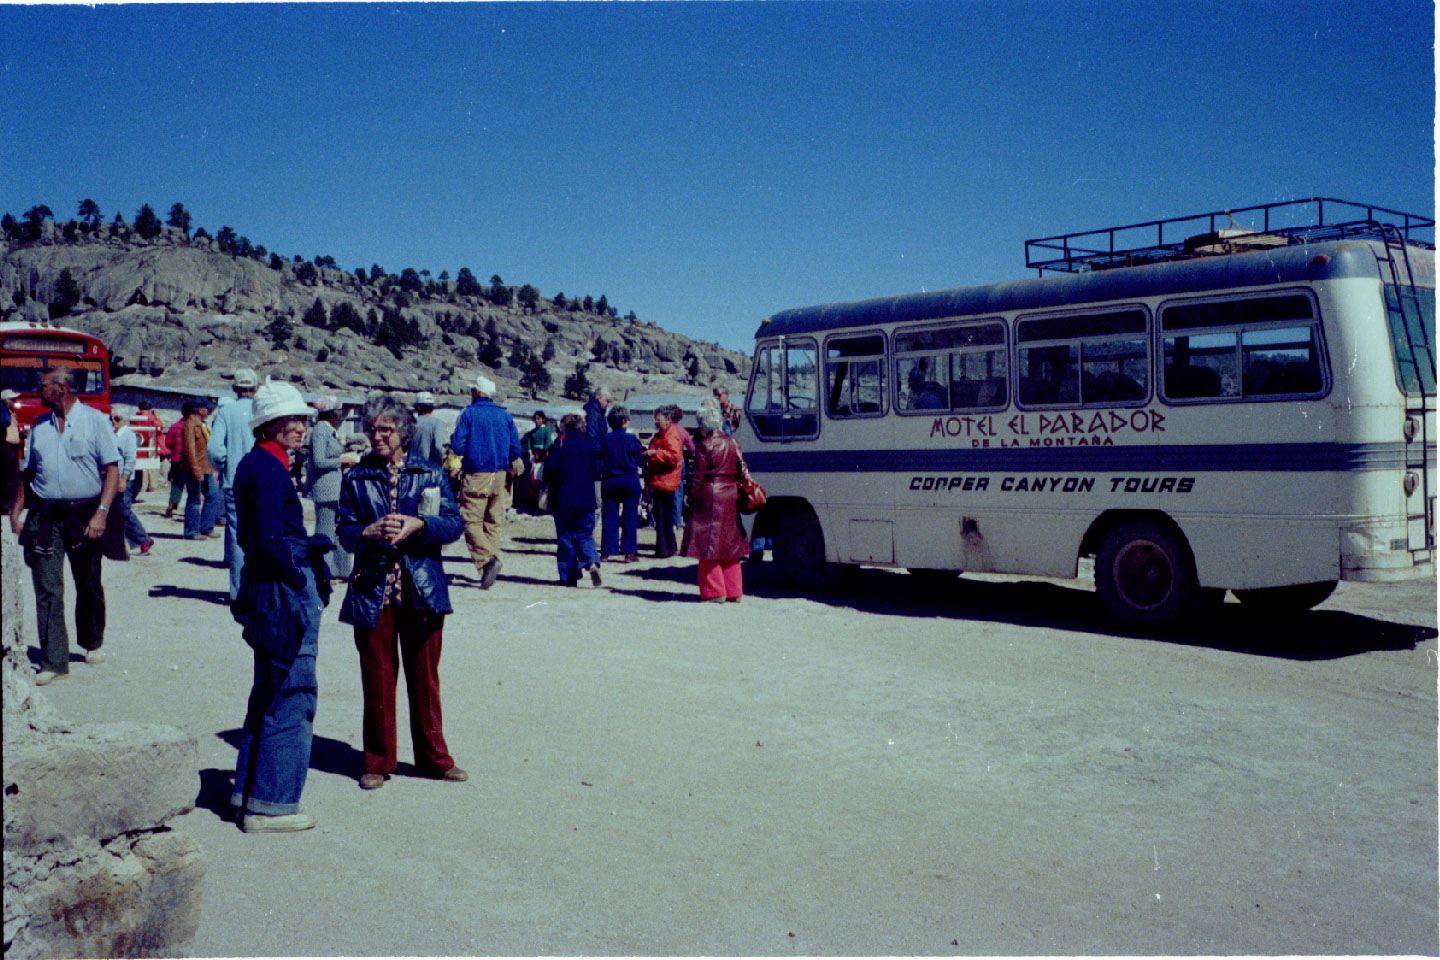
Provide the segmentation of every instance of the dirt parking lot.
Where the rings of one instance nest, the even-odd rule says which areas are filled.
[[[609,570],[598,592],[557,587],[549,520],[512,523],[500,584],[481,593],[462,545],[447,552],[457,610],[448,623],[442,674],[447,740],[469,783],[439,783],[407,776],[410,752],[401,697],[401,773],[376,792],[358,790],[361,694],[353,638],[332,601],[321,641],[315,751],[304,803],[322,825],[308,834],[247,837],[223,819],[252,658],[223,605],[222,541],[185,542],[149,501],[141,514],[158,539],[154,557],[105,567],[110,614],[106,664],[75,668],[45,691],[68,720],[168,722],[198,738],[197,808],[176,823],[201,840],[209,862],[196,955],[864,954],[1437,953],[1436,584],[1344,585],[1318,611],[1277,624],[1260,623],[1231,601],[1212,630],[1177,642],[1116,635],[1102,619],[1087,583],[979,576],[934,589],[903,573],[864,569],[834,595],[803,596],[779,583],[768,563],[747,568],[743,604],[697,604],[693,561],[650,561]]]

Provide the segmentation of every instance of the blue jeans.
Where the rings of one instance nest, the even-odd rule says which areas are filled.
[[[186,539],[202,535],[206,535],[212,531],[219,515],[220,506],[219,493],[214,474],[208,474],[202,479],[198,479],[187,469],[184,475],[186,496],[183,534]],[[202,495],[205,500],[202,508],[200,501]]]
[[[299,800],[307,778],[312,742],[312,729],[318,694],[315,665],[322,608],[311,571],[305,568],[306,586],[303,603],[307,624],[295,661],[287,665],[254,650],[254,678],[238,753],[232,805],[263,816],[299,813]]]
[[[143,483],[143,478],[137,470],[123,491],[119,493],[120,509],[124,518],[126,541],[137,549],[151,539],[133,509],[134,497]]]
[[[602,485],[602,537],[601,556],[611,556],[621,553],[628,555],[638,554],[637,526],[639,504],[643,488],[638,477],[606,479]]]
[[[240,576],[244,561],[244,552],[238,542],[237,519],[237,510],[233,487],[222,488],[225,520],[224,547],[224,557],[229,570],[229,597],[232,602],[236,599],[240,586]]]
[[[560,581],[569,583],[578,580],[582,568],[600,563],[593,534],[595,521],[595,510],[591,508],[558,508],[552,511],[556,529],[557,547],[556,558]]]

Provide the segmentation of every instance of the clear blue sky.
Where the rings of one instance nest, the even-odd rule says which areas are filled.
[[[1332,195],[1434,215],[1434,7],[1428,2],[732,3],[0,6],[0,210],[17,215],[42,202],[64,220],[89,196],[112,218],[148,202],[162,215],[179,199],[212,234],[223,224],[283,255],[333,255],[342,266],[472,271],[569,295],[590,294],[670,329],[747,351],[759,319],[784,308],[1024,277],[1025,238],[1303,196]]]

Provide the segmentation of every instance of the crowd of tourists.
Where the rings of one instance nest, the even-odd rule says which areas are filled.
[[[183,539],[225,537],[226,601],[253,653],[254,670],[230,800],[246,832],[293,832],[314,827],[315,817],[300,810],[317,700],[315,664],[322,613],[336,584],[345,584],[338,618],[353,629],[362,679],[363,790],[379,789],[397,768],[396,697],[400,668],[404,667],[416,772],[442,782],[466,781],[444,740],[438,671],[446,616],[453,610],[441,550],[463,536],[483,590],[499,581],[503,525],[516,510],[551,513],[555,530],[558,582],[568,587],[602,587],[605,563],[638,563],[642,500],[656,529],[655,558],[693,557],[702,601],[737,602],[744,596],[740,563],[751,551],[739,518],[738,498],[749,477],[733,433],[740,415],[721,388],[703,402],[691,433],[676,406],[654,411],[655,435],[645,446],[632,431],[629,411],[602,388],[555,429],[542,411],[522,438],[489,377],[477,376],[447,444],[442,439],[433,394],[421,393],[413,407],[387,395],[374,396],[360,410],[362,450],[339,432],[346,410],[337,398],[323,395],[309,405],[293,385],[261,379],[247,367],[233,372],[233,397],[189,399],[168,428],[152,409],[116,406],[107,417],[77,400],[74,371],[58,365],[44,372],[39,393],[46,412],[32,426],[22,468],[8,396],[0,412],[5,438],[0,493],[32,574],[41,657],[36,684],[49,684],[70,670],[62,568],[68,559],[76,590],[75,629],[86,664],[101,664],[106,618],[100,559],[151,555],[155,543],[132,506],[146,486],[137,462],[137,427],[150,432],[171,479],[167,518],[183,505]],[[313,526],[306,528],[301,492],[313,502]]]

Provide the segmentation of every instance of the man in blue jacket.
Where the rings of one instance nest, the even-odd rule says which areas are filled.
[[[258,387],[258,376],[253,369],[242,367],[235,370],[232,383],[236,396],[234,400],[221,400],[213,417],[212,430],[207,446],[207,454],[212,464],[220,473],[223,504],[225,515],[224,554],[229,570],[229,598],[233,604],[239,591],[241,570],[244,562],[244,552],[238,540],[236,503],[234,494],[235,476],[241,460],[254,447],[255,441],[249,426],[253,413],[253,398]]]
[[[471,390],[472,402],[461,414],[452,433],[451,449],[462,458],[462,481],[458,499],[460,512],[465,524],[466,543],[481,578],[482,590],[492,587],[500,570],[500,540],[505,511],[505,474],[517,475],[523,466],[519,435],[513,419],[506,409],[493,401],[497,385],[481,374],[476,377]]]
[[[598,444],[602,441],[607,431],[606,410],[612,402],[612,391],[604,386],[596,389],[583,408],[585,416],[585,434],[587,438]]]

